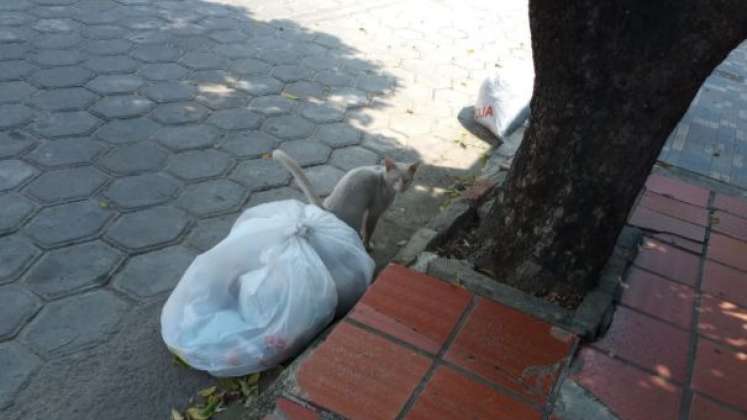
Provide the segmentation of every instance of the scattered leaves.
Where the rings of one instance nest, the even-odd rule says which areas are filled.
[[[289,93],[284,92],[280,95],[291,100],[299,100],[300,98],[300,97],[293,95]]]
[[[244,377],[232,378],[219,378],[216,385],[200,390],[197,395],[196,401],[190,400],[191,406],[186,409],[183,415],[172,408],[171,420],[209,420],[216,414],[225,410],[228,405],[237,401],[246,405],[259,395],[259,381],[261,377],[261,373],[254,373]]]
[[[265,153],[261,155],[261,158],[265,160],[271,160],[272,158],[272,154],[270,153]]]
[[[199,391],[198,393],[201,397],[206,398],[210,397],[211,395],[215,394],[216,388],[216,386],[212,386],[207,388],[206,388]]]
[[[174,355],[173,360],[174,364],[178,366],[191,369],[191,365],[190,367],[180,356],[176,355]]]
[[[475,53],[475,49],[471,49],[473,48],[467,50],[468,55],[469,54],[471,54]]]
[[[106,201],[103,200],[99,202],[99,206],[104,209],[105,209],[109,207],[109,203]]]

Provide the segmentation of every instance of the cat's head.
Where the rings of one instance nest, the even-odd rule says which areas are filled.
[[[384,165],[386,172],[385,176],[388,183],[393,186],[394,190],[398,192],[403,192],[409,187],[413,180],[420,162],[417,162],[408,164],[397,162],[386,156],[384,160]]]

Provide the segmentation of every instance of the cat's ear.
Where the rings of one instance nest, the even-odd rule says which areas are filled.
[[[387,173],[388,172],[395,169],[396,167],[396,163],[391,158],[387,157],[385,157],[384,160],[384,165],[386,169]]]
[[[422,162],[418,161],[409,165],[408,170],[408,171],[410,175],[414,175],[418,168],[421,163]]]

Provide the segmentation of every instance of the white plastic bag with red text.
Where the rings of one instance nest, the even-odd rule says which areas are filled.
[[[521,124],[529,112],[529,104],[532,96],[534,79],[534,69],[531,60],[516,60],[499,67],[495,75],[487,78],[481,85],[474,111],[474,117],[477,122],[487,128],[496,136],[503,139]]]
[[[348,309],[358,300],[370,283],[374,265],[356,232],[328,211],[293,200],[263,204],[246,210],[239,218],[226,238],[214,247],[196,258],[186,271],[164,306],[161,317],[162,336],[169,349],[191,366],[219,377],[246,375],[273,367],[302,350],[333,318],[340,305]]]

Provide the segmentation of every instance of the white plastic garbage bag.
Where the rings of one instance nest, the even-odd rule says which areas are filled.
[[[488,77],[481,85],[475,106],[474,115],[476,121],[487,128],[496,136],[503,139],[525,119],[529,111],[529,104],[533,93],[534,75],[534,68],[531,60],[514,60],[503,65],[494,76]]]
[[[197,257],[189,267],[165,304],[161,316],[162,336],[169,349],[193,367],[220,377],[239,376],[268,369],[297,353],[338,314],[350,309],[368,287],[375,267],[356,232],[328,211],[293,200],[263,204],[246,210],[236,222],[228,236],[213,248]]]

